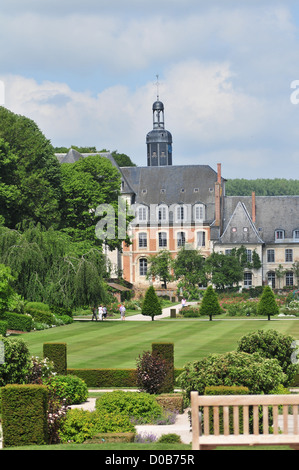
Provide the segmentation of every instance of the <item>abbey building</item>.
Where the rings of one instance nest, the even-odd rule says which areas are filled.
[[[274,288],[299,284],[296,262],[299,262],[299,196],[264,197],[253,194],[249,197],[225,196],[225,181],[220,163],[215,170],[206,164],[190,165],[173,165],[173,145],[171,133],[165,127],[164,104],[158,99],[153,105],[153,129],[146,135],[146,166],[138,167],[119,167],[109,153],[100,155],[110,159],[113,165],[117,167],[121,175],[121,194],[131,208],[135,216],[129,228],[132,244],[128,247],[124,245],[122,252],[108,253],[115,273],[122,271],[123,278],[137,287],[146,287],[150,284],[147,279],[148,261],[149,257],[166,248],[174,258],[183,246],[199,250],[205,258],[215,251],[228,254],[234,248],[245,246],[249,262],[256,251],[261,261],[261,269],[247,269],[241,287],[248,287],[269,284]],[[72,162],[85,156],[71,150],[68,154],[57,156],[63,162]],[[155,286],[160,288],[160,282],[154,281]]]

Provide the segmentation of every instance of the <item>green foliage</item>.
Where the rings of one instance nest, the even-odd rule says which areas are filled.
[[[11,269],[7,266],[0,264],[0,316],[1,318],[1,314],[7,310],[12,299],[14,295],[14,292],[12,288],[11,284],[14,279],[12,275],[11,274]]]
[[[3,177],[1,172],[1,181],[4,191],[4,203],[0,210],[5,219],[6,225],[12,228],[25,220],[29,220],[42,223],[48,227],[60,223],[61,177],[60,167],[51,144],[45,137],[33,121],[23,116],[17,115],[3,107],[0,107],[0,166],[3,171]]]
[[[102,433],[134,432],[136,427],[130,422],[129,417],[121,414],[101,413],[97,411],[92,412],[80,409],[73,409],[68,411],[59,431],[59,437],[63,443],[67,443],[72,442],[77,443],[81,443],[91,438],[97,434]]]
[[[154,342],[156,343],[152,343],[152,354],[157,357],[165,361],[167,365],[167,371],[166,376],[163,381],[159,389],[159,393],[164,393],[173,392],[174,384],[174,344],[170,343],[162,342],[158,343]]]
[[[226,196],[251,196],[253,191],[258,196],[277,196],[288,195],[299,195],[299,180],[289,180],[281,178],[276,178],[274,179],[257,179],[253,180],[239,179],[228,179],[226,182]]]
[[[217,289],[221,289],[223,290],[227,287],[231,287],[233,286],[243,279],[243,273],[244,269],[240,261],[239,257],[234,254],[228,255],[221,253],[214,252],[206,259],[205,266],[206,272],[210,279],[212,283]]]
[[[73,375],[69,375],[65,376],[55,375],[48,378],[44,380],[44,384],[61,400],[65,400],[66,405],[71,405],[78,404],[82,403],[86,401],[88,397],[88,389],[86,383],[81,379]]]
[[[145,296],[144,301],[142,305],[142,314],[146,316],[150,316],[154,321],[154,316],[162,314],[162,310],[160,302],[156,293],[153,286],[150,286],[147,290]]]
[[[3,338],[5,361],[2,365],[0,362],[0,388],[8,384],[19,384],[26,383],[27,377],[29,373],[30,369],[30,356],[28,348],[26,344],[23,339],[19,338]]]
[[[106,290],[103,278],[106,272],[105,261],[100,249],[93,247],[88,243],[74,243],[68,235],[51,229],[47,229],[39,224],[31,224],[23,226],[23,231],[12,230],[0,226],[0,261],[9,266],[14,274],[14,279],[11,283],[18,293],[27,300],[44,303],[57,307],[63,307],[67,309],[77,306],[84,306],[94,302],[104,301],[106,297]],[[7,280],[4,286],[8,286]]]
[[[183,443],[181,442],[181,438],[178,434],[172,433],[168,433],[170,434],[162,434],[158,440],[157,442],[160,443],[166,443],[170,444],[175,443]]]
[[[47,413],[48,397],[48,392],[46,387],[38,385],[7,385],[2,390],[2,413],[3,441],[4,447],[32,445],[34,444],[39,445],[46,444],[48,440]]]
[[[3,336],[6,336],[7,328],[8,330],[8,325],[7,321],[0,320],[0,339],[2,335]]]
[[[177,379],[178,385],[184,390],[188,398],[192,390],[198,391],[200,395],[204,394],[205,387],[222,385],[229,386],[247,386],[251,393],[261,394],[262,393],[268,394],[274,388],[280,384],[286,384],[287,378],[276,359],[268,359],[264,358],[257,353],[249,354],[242,352],[230,352],[223,354],[211,354],[201,360],[185,365],[184,371]]]
[[[53,362],[55,370],[58,374],[62,375],[66,375],[67,371],[67,347],[66,343],[49,343],[43,343],[43,357],[48,359]]]
[[[212,286],[210,286],[212,285],[208,286],[203,296],[203,297],[200,309],[200,315],[208,315],[210,318],[210,322],[212,319],[212,315],[217,315],[221,313],[221,308],[218,299],[218,297]]]
[[[258,330],[242,337],[238,344],[238,351],[246,352],[250,354],[257,353],[266,358],[272,358],[277,359],[283,371],[286,375],[288,377],[287,384],[291,384],[297,372],[297,365],[292,362],[292,358],[296,353],[296,348],[294,348],[295,340],[292,336],[283,334],[275,330],[267,330],[269,331]]]
[[[174,261],[173,266],[175,278],[180,280],[179,287],[182,287],[184,291],[189,298],[192,293],[194,297],[198,298],[199,293],[198,290],[198,286],[207,286],[207,280],[205,268],[205,260],[199,251],[195,250],[187,249],[186,247],[182,247],[179,251],[177,256]]]
[[[147,393],[139,392],[133,392],[115,391],[113,392],[106,393],[96,400],[96,410],[100,413],[119,414],[124,415],[144,423],[150,423],[155,418],[161,416],[163,409],[157,402],[154,396]]]
[[[268,320],[270,320],[270,317],[279,313],[279,308],[276,302],[274,293],[270,287],[271,286],[265,286],[261,297],[258,306],[258,314],[266,316],[268,316]]]
[[[3,319],[7,322],[7,326],[9,330],[14,330],[27,332],[31,331],[33,326],[33,322],[31,316],[29,315],[6,312],[2,316]]]
[[[89,387],[101,388],[108,387],[137,387],[136,369],[68,369],[68,374],[73,374],[83,379]]]
[[[167,250],[161,250],[158,254],[150,256],[148,259],[150,266],[149,264],[147,275],[147,279],[151,279],[153,277],[160,279],[163,283],[164,287],[167,288],[167,283],[171,281],[173,277],[171,273],[172,263],[171,253]]]

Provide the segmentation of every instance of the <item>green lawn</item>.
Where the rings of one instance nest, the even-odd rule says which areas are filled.
[[[182,368],[187,362],[199,359],[210,353],[222,353],[236,349],[238,341],[242,336],[258,329],[275,329],[282,333],[292,335],[295,339],[299,339],[299,320],[279,320],[263,321],[245,319],[235,320],[201,321],[197,319],[185,321],[165,321],[143,322],[139,321],[121,322],[110,321],[102,322],[75,322],[70,325],[29,333],[22,335],[28,346],[32,355],[42,356],[43,342],[67,342],[68,368],[135,368],[138,355],[144,351],[151,350],[151,342],[173,342],[175,354],[175,368]]]

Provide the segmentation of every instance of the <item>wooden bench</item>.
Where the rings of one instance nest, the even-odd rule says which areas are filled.
[[[221,446],[287,445],[294,449],[299,450],[299,430],[298,415],[299,395],[245,395],[199,396],[197,392],[191,392],[192,443],[192,450],[206,450]],[[262,434],[259,428],[259,414],[262,409]],[[250,412],[254,423],[250,426],[249,421]],[[269,419],[269,407],[271,407],[271,414],[273,418]]]

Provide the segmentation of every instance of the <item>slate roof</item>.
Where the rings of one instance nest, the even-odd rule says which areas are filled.
[[[264,243],[273,243],[275,239],[275,230],[281,229],[285,231],[285,239],[292,239],[294,230],[299,229],[299,196],[256,196],[256,221],[254,225],[260,238],[262,239]],[[223,234],[230,221],[231,217],[240,202],[246,209],[250,218],[252,217],[252,196],[226,196],[224,199],[224,207]]]
[[[169,206],[173,204],[192,204],[201,203],[206,205],[206,221],[213,222],[215,214],[215,183],[217,180],[217,174],[209,165],[188,165],[184,166],[146,167],[126,167],[120,168],[123,175],[136,195],[135,203],[148,205],[155,204],[165,204]]]
[[[259,233],[256,228],[248,211],[245,204],[239,201],[235,208],[233,213],[230,218],[220,239],[220,243],[227,244],[263,244],[263,240],[260,238]]]

